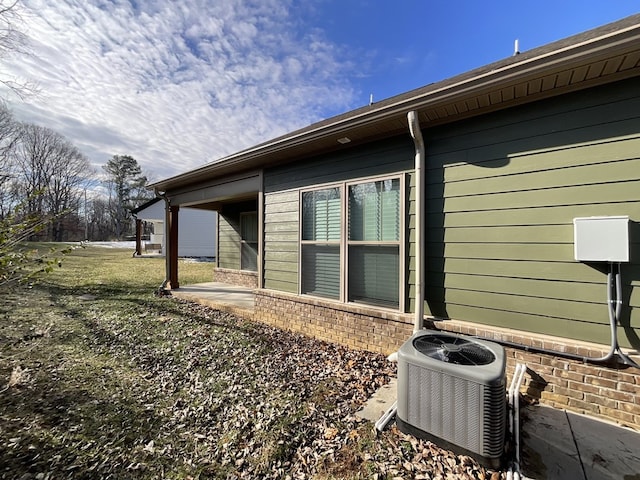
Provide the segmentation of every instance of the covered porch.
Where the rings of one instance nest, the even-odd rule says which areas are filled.
[[[178,261],[180,244],[185,243],[178,238],[179,226],[182,222],[182,214],[189,210],[212,211],[216,212],[216,256],[217,263],[213,278],[222,284],[240,285],[249,289],[259,287],[261,262],[260,255],[261,224],[258,220],[261,214],[262,171],[251,171],[240,175],[224,176],[217,181],[204,184],[197,184],[197,179],[189,178],[178,184],[175,189],[162,191],[155,186],[156,194],[166,198],[167,250],[164,287],[180,294],[184,294],[185,288],[181,288],[179,280]],[[191,236],[199,234],[195,231]]]

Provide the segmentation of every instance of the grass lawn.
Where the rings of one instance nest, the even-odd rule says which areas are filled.
[[[56,270],[34,285],[4,292],[0,312],[0,479],[76,479],[321,478],[496,478],[469,459],[456,456],[391,429],[376,437],[371,424],[357,419],[352,415],[377,387],[387,382],[394,369],[381,355],[356,351],[292,334],[192,303],[152,295],[163,280],[164,259],[132,258],[131,251],[90,247],[73,251]],[[213,263],[181,263],[179,269],[181,285],[212,280]]]

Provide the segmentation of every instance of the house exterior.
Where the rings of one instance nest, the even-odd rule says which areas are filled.
[[[217,212],[211,210],[192,208],[184,208],[180,217],[178,257],[216,257]],[[166,250],[165,239],[165,225],[166,209],[165,202],[160,198],[155,198],[133,210],[136,221],[136,252],[139,256],[145,251],[159,251],[163,254]],[[147,243],[141,240],[141,222],[146,222],[152,224],[152,232]]]
[[[172,222],[177,220],[184,207],[206,208],[219,212],[219,241],[216,280],[255,288],[255,318],[260,321],[357,348],[394,353],[419,324],[500,341],[507,347],[509,375],[520,360],[530,367],[524,388],[530,396],[550,405],[605,418],[640,430],[640,369],[625,364],[618,355],[604,364],[587,360],[606,356],[611,344],[607,277],[618,265],[574,259],[574,218],[598,216],[627,216],[629,261],[620,264],[620,306],[615,336],[624,352],[638,363],[640,343],[640,14],[602,27],[334,117],[152,185],[169,199]],[[172,252],[168,264],[167,279],[173,288],[178,288],[177,254]]]

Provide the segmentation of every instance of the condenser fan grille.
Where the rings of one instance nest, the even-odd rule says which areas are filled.
[[[494,361],[495,357],[492,351],[480,344],[463,338],[447,335],[432,334],[430,335],[423,335],[414,339],[413,344],[415,349],[419,352],[429,357],[448,363],[463,365],[471,365],[475,366],[486,365]]]

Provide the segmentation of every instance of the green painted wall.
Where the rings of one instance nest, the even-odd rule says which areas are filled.
[[[344,151],[308,159],[300,159],[298,162],[267,170],[264,174],[264,185],[265,193],[279,192],[288,189],[307,188],[311,185],[344,181],[370,176],[390,174],[409,169],[413,169],[414,163],[414,153],[413,144],[408,131],[406,136],[355,147],[345,147]]]
[[[265,220],[264,243],[264,288],[294,293],[298,292],[299,189],[320,184],[343,181],[370,176],[389,174],[413,168],[413,144],[408,133],[406,137],[383,141],[362,147],[347,148],[342,152],[299,161],[297,163],[266,170],[264,174],[264,212]]]
[[[621,345],[640,348],[640,227],[640,79],[605,86],[443,127],[423,130],[427,146],[427,238],[428,242],[427,311],[439,316],[600,343],[609,342],[606,276],[601,266],[583,264],[573,260],[573,218],[578,216],[628,215],[630,219],[632,262],[623,266],[624,308],[619,335]]]
[[[218,235],[218,267],[232,269],[240,269],[241,236],[240,235],[240,214],[243,212],[257,211],[257,201],[247,201],[243,202],[225,204],[219,212]]]
[[[573,218],[578,216],[629,215],[631,262],[623,266],[624,305],[618,337],[622,346],[640,348],[640,79],[633,79],[456,123],[423,130],[427,148],[426,229],[427,246],[426,313],[437,316],[605,344],[610,342],[606,301],[606,273],[602,265],[585,264],[573,261]],[[265,287],[295,293],[298,287],[298,194],[302,187],[406,171],[406,233],[409,243],[406,253],[407,311],[412,311],[415,288],[415,177],[413,173],[413,143],[408,135],[365,146],[346,148],[344,152],[305,160],[264,171],[265,198]]]
[[[295,191],[266,194],[264,198],[265,203],[264,208],[265,223],[264,236],[264,288],[273,289],[293,293],[298,293],[298,243],[299,193]]]

